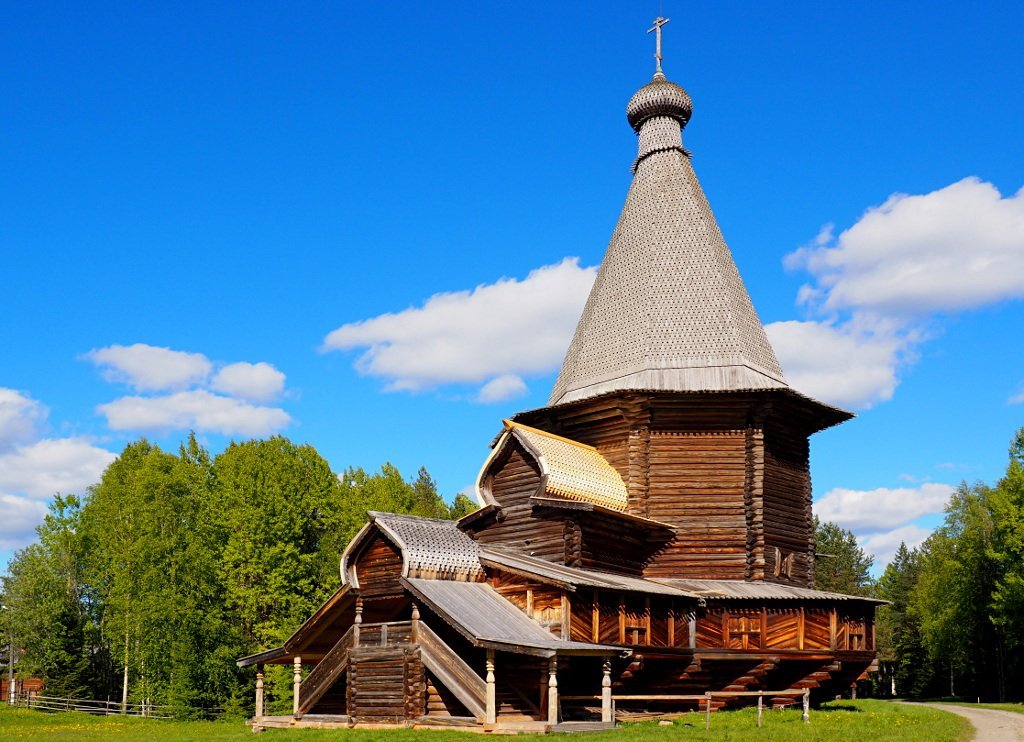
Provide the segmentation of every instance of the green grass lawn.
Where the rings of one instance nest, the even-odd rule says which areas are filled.
[[[789,741],[794,740],[871,740],[901,742],[957,742],[970,739],[972,728],[966,720],[940,710],[869,700],[829,704],[818,710],[811,710],[811,724],[802,723],[799,710],[765,711],[763,728],[756,728],[756,709],[713,713],[711,731],[704,730],[704,714],[696,713],[677,719],[672,726],[660,726],[652,722],[623,725],[615,731],[590,734],[583,738],[597,742],[673,742],[678,739]],[[241,722],[175,722],[115,717],[98,717],[75,712],[51,714],[9,707],[0,703],[0,740],[141,740],[159,742],[194,740],[217,742],[221,740],[254,740],[251,731]],[[453,731],[370,730],[266,730],[260,740],[346,740],[350,742],[471,742],[479,737]],[[538,735],[522,735],[536,740]]]

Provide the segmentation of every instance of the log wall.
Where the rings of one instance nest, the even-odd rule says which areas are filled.
[[[764,511],[765,579],[803,586],[811,586],[813,582],[813,522],[811,510],[811,487],[809,467],[809,446],[807,438],[788,429],[777,421],[769,422],[764,439]]]
[[[422,716],[426,712],[427,692],[423,666],[416,648],[408,647],[383,647],[370,649],[353,649],[351,653],[348,692],[348,714],[358,722],[373,723],[397,723]]]
[[[689,578],[742,579],[745,575],[747,560],[747,525],[745,503],[746,443],[743,431],[712,433],[651,433],[649,455],[650,463],[647,512],[649,517],[673,526],[676,533],[676,540],[658,553],[646,570],[648,576]]]
[[[751,393],[671,395],[625,393],[575,406],[542,411],[524,422],[596,447],[627,482],[630,513],[668,523],[676,529],[676,541],[646,559],[645,573],[651,576],[734,579],[764,579],[804,586],[812,585],[814,553],[808,435],[821,425],[816,409],[799,402]],[[586,566],[586,553],[575,551],[578,541],[566,542],[569,562]],[[593,563],[597,566],[628,570],[631,565]],[[586,529],[572,537],[586,544]],[[606,553],[593,548],[594,555]]]
[[[360,594],[367,598],[386,595],[398,595],[403,593],[403,589],[399,582],[402,570],[402,556],[398,548],[384,537],[378,534],[370,542],[356,560],[356,573],[359,584]]]
[[[514,442],[503,456],[493,462],[486,478],[491,494],[502,508],[496,521],[489,523],[476,532],[475,538],[481,543],[501,546],[552,561],[563,562],[565,555],[566,544],[562,518],[554,516],[548,517],[537,513],[530,502],[530,497],[538,493],[541,482],[540,471],[518,442]]]

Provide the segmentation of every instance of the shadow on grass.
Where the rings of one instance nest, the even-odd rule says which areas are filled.
[[[860,713],[864,710],[853,705],[834,702],[815,709],[818,713],[839,712],[855,712]]]

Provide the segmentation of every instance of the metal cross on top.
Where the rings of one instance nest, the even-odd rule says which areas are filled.
[[[653,21],[653,27],[647,30],[648,33],[655,32],[656,36],[656,50],[655,54],[656,64],[656,73],[662,73],[662,27],[671,20],[660,16]]]

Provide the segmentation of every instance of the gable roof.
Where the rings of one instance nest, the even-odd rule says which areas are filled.
[[[681,118],[658,115],[637,120],[640,150],[628,196],[549,401],[552,406],[620,390],[669,391],[722,391],[788,388],[783,373],[682,144]]]
[[[403,561],[402,576],[425,577],[433,579],[466,580],[483,579],[484,572],[479,560],[479,547],[474,540],[457,528],[457,521],[435,519],[418,516],[370,511],[368,515],[370,519],[346,547],[341,560],[341,575],[343,583],[353,583],[352,569],[356,557],[376,533],[381,533],[401,551]]]
[[[628,504],[627,487],[620,475],[594,447],[509,420],[504,420],[505,429],[495,445],[494,450],[481,469],[477,487],[483,499],[488,499],[482,483],[490,465],[514,439],[518,441],[538,463],[543,480],[542,494],[597,505],[617,511],[624,511]]]

